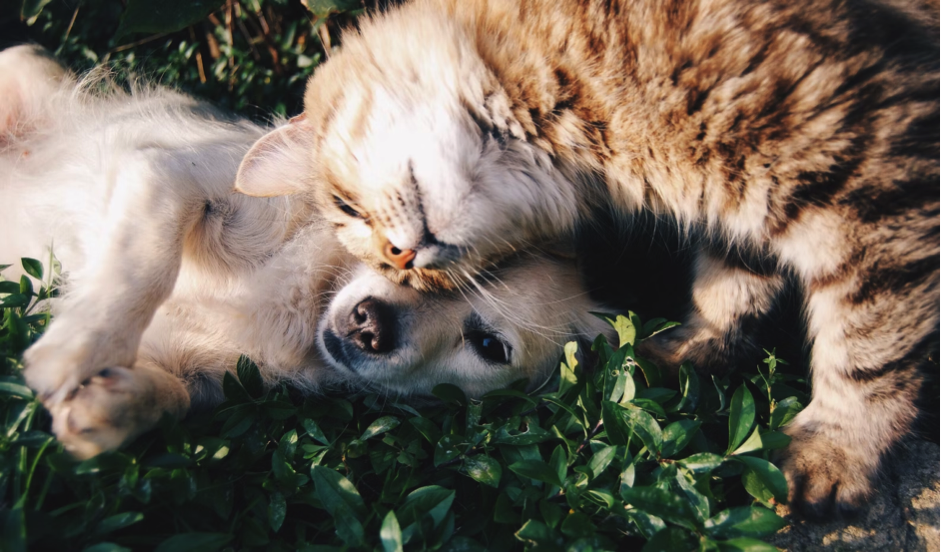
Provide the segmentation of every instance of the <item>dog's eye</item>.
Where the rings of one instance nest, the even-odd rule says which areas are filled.
[[[484,359],[490,362],[498,364],[509,364],[510,360],[510,346],[494,334],[483,331],[476,331],[466,334],[465,338],[469,341],[479,355]]]
[[[333,198],[336,206],[346,214],[351,217],[356,218],[365,219],[365,216],[345,202],[340,196],[334,195]]]

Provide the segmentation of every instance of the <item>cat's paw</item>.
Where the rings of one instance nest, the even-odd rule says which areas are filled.
[[[153,427],[165,411],[176,417],[183,417],[189,405],[189,398],[181,382],[173,376],[158,370],[140,368],[111,367],[100,371],[95,375],[83,381],[68,393],[62,401],[51,405],[50,410],[53,417],[53,431],[66,450],[79,459],[87,459],[104,451],[113,450]]]
[[[846,434],[838,424],[814,422],[793,424],[785,430],[792,440],[788,447],[779,454],[775,460],[788,482],[790,507],[812,519],[853,518],[863,509],[872,493],[872,480],[878,468],[879,454],[859,446],[846,443]]]

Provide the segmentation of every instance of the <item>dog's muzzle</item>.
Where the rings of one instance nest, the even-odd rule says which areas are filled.
[[[396,346],[396,322],[394,308],[378,299],[368,297],[354,306],[347,317],[338,316],[334,322],[334,328],[324,330],[323,341],[328,353],[339,363],[350,370],[356,372],[358,363],[357,361],[385,356],[394,351]]]

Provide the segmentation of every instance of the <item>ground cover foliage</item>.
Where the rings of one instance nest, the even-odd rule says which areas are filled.
[[[54,261],[0,260],[18,264],[34,279],[0,282],[0,550],[260,550],[348,549],[357,550],[597,550],[601,549],[772,550],[761,539],[784,524],[769,508],[786,497],[784,478],[768,459],[788,440],[779,430],[807,401],[805,381],[779,371],[783,362],[770,352],[750,371],[721,378],[701,376],[684,366],[678,384],[665,383],[657,368],[633,354],[636,344],[673,324],[662,320],[643,322],[634,314],[607,316],[621,337],[617,350],[598,340],[584,363],[576,362],[575,344],[567,344],[555,382],[534,394],[523,394],[524,382],[473,401],[451,385],[436,387],[437,402],[416,407],[373,395],[344,392],[308,399],[285,387],[264,390],[256,367],[245,358],[225,378],[226,401],[212,412],[195,414],[183,423],[167,421],[126,448],[82,463],[69,458],[50,434],[48,415],[23,382],[21,355],[50,322],[41,302],[55,295]],[[298,113],[305,80],[335,44],[337,28],[381,2],[314,0],[101,1],[23,0],[6,1],[0,14],[0,28],[42,44],[78,71],[109,62],[121,77],[143,76],[183,89],[256,119]]]
[[[42,286],[29,279],[0,282],[0,360],[0,546],[5,550],[214,550],[225,549],[520,550],[775,550],[760,539],[785,525],[770,507],[786,498],[786,482],[768,456],[789,441],[780,430],[806,402],[802,381],[777,370],[783,362],[770,352],[753,374],[708,379],[683,366],[678,386],[665,386],[658,368],[633,354],[637,343],[673,325],[660,319],[642,323],[634,314],[606,316],[621,337],[617,350],[599,338],[592,347],[593,368],[577,362],[575,342],[567,344],[555,385],[534,394],[523,393],[524,382],[474,401],[450,384],[436,387],[437,403],[417,408],[369,394],[340,394],[306,399],[283,387],[265,390],[256,366],[244,357],[224,379],[226,401],[212,412],[195,415],[182,424],[169,421],[124,449],[82,462],[73,461],[50,435],[48,416],[22,380],[20,355],[51,320],[36,305],[55,294],[51,277],[39,261],[24,259],[21,264]]]

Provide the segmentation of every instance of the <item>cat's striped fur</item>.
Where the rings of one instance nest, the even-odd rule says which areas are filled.
[[[881,456],[909,430],[921,379],[917,370],[939,328],[939,99],[937,7],[857,0],[590,0],[562,3],[532,0],[421,0],[367,21],[311,79],[303,119],[296,122],[289,146],[276,136],[263,140],[243,168],[238,188],[254,195],[304,190],[318,195],[346,248],[392,278],[421,287],[450,286],[517,249],[569,236],[592,204],[610,204],[628,217],[639,209],[672,216],[685,231],[707,237],[710,246],[699,253],[692,311],[687,323],[651,353],[670,364],[688,358],[703,367],[722,363],[743,335],[742,323],[765,312],[789,273],[804,286],[815,398],[788,429],[793,441],[781,460],[794,501],[816,513],[856,507],[864,501]],[[256,187],[258,169],[317,158],[322,163],[305,175],[285,175],[285,184],[275,190]]]

